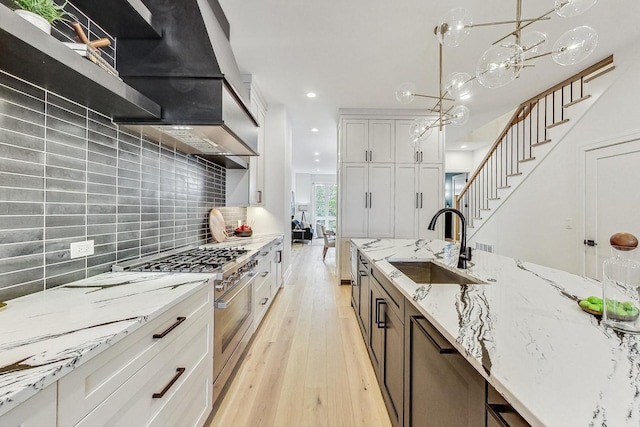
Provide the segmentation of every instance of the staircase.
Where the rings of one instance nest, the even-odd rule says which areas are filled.
[[[515,111],[513,115],[456,200],[456,207],[463,212],[468,219],[468,237],[473,236],[486,221],[535,168],[572,127],[572,119],[575,124],[594,102],[591,94],[586,93],[588,83],[614,69],[613,56],[606,58],[521,104]]]

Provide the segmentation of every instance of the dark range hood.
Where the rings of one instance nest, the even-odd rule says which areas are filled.
[[[150,121],[130,120],[126,118],[114,118],[117,122],[125,126],[142,132],[163,143],[170,144],[187,153],[199,154],[214,160],[219,157],[257,155],[257,122],[246,107],[248,92],[244,85],[229,42],[229,26],[217,0],[143,0],[152,14],[154,26],[162,29],[162,39],[117,39],[117,63],[121,78],[129,85],[162,106],[162,116],[160,120]]]

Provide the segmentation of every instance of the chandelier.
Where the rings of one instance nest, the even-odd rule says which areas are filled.
[[[523,69],[532,66],[533,60],[550,55],[556,63],[563,66],[576,64],[584,60],[595,50],[598,40],[597,32],[591,27],[584,25],[571,29],[560,36],[549,51],[541,52],[547,40],[546,35],[539,31],[523,32],[529,26],[539,21],[549,20],[554,12],[559,16],[565,18],[580,15],[592,7],[598,0],[555,0],[555,7],[540,16],[526,19],[522,18],[522,0],[516,0],[516,20],[511,20],[474,24],[470,14],[466,9],[460,8],[451,9],[440,23],[433,29],[439,43],[439,96],[418,94],[414,85],[410,83],[401,83],[396,92],[396,99],[402,103],[410,103],[417,97],[431,98],[437,100],[434,106],[427,110],[438,115],[436,119],[418,119],[412,126],[410,144],[416,145],[428,137],[432,129],[437,127],[441,130],[445,125],[462,126],[469,120],[469,109],[461,104],[446,107],[446,103],[462,101],[470,97],[474,80],[488,88],[498,88],[515,80]],[[454,47],[461,45],[474,28],[500,25],[515,24],[515,29],[494,42],[478,60],[474,77],[464,72],[453,72],[443,79],[443,46]]]

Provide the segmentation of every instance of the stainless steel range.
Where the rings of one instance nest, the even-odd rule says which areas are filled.
[[[182,273],[211,273],[215,289],[214,312],[213,402],[217,400],[232,373],[250,338],[250,327],[253,321],[253,285],[258,253],[247,256],[248,251],[241,248],[211,248],[196,248],[174,251],[167,254],[160,254],[142,258],[113,266],[111,271],[118,272],[126,271],[147,273],[154,272],[165,273],[169,272]]]

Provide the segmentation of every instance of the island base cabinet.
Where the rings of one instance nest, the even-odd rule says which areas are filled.
[[[404,327],[401,319],[394,310],[395,302],[386,291],[372,271],[369,278],[370,294],[370,325],[369,346],[371,358],[392,425],[398,427],[403,424],[403,371]]]
[[[52,384],[0,417],[0,426],[7,427],[31,427],[52,426],[56,426],[57,392],[57,384]]]
[[[435,328],[416,310],[408,304],[405,320],[406,328],[405,345],[405,427],[448,427],[485,427],[485,385],[484,380]]]

